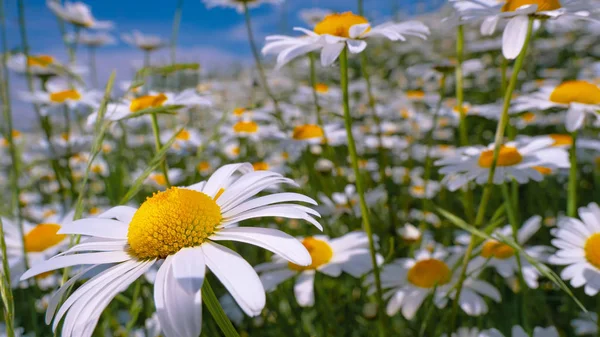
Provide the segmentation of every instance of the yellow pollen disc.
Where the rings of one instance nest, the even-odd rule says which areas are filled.
[[[535,121],[536,117],[537,116],[533,113],[531,112],[527,112],[521,116],[521,119],[525,121],[526,122],[531,122]]]
[[[39,224],[33,229],[25,235],[24,245],[27,252],[42,252],[49,248],[53,247],[63,241],[67,236],[63,234],[56,234],[60,229],[60,225],[56,224]]]
[[[237,155],[241,154],[240,153],[240,149],[239,147],[235,147],[231,149],[232,154]]]
[[[507,0],[506,4],[502,8],[502,12],[510,12],[514,11],[523,6],[528,5],[538,5],[537,12],[544,11],[550,11],[559,9],[562,7],[559,0]]]
[[[302,125],[294,127],[292,138],[296,140],[305,140],[319,138],[324,138],[324,133],[322,128],[317,125],[313,124],[305,124],[307,125]]]
[[[100,209],[96,207],[91,207],[93,208],[90,208],[88,212],[90,215],[94,215],[99,214],[101,210]]]
[[[595,105],[596,104],[600,104],[600,88],[594,84],[584,81],[567,81],[556,87],[550,97],[550,101],[560,104],[568,104],[575,103]]]
[[[424,186],[412,186],[411,189],[413,193],[417,194],[421,194],[425,192],[425,190]]]
[[[442,285],[446,284],[450,281],[451,271],[445,262],[433,258],[416,262],[409,270],[407,276],[408,281],[414,285],[421,288],[432,288],[438,285]]]
[[[233,114],[236,116],[242,116],[246,110],[245,108],[238,107],[233,110]]]
[[[150,175],[150,179],[160,186],[166,186],[166,179],[164,175],[165,174],[155,174],[151,176]]]
[[[354,14],[350,12],[343,13],[336,13],[325,16],[325,18],[314,27],[314,32],[320,35],[326,34],[340,37],[349,38],[349,31],[352,26],[359,24],[364,24],[368,23],[368,20],[362,16]]]
[[[497,166],[513,166],[519,164],[523,160],[522,156],[516,148],[502,145],[500,149],[497,162]],[[494,150],[486,150],[481,153],[478,162],[479,166],[486,168],[490,168],[492,165],[494,153]]]
[[[215,230],[222,218],[220,208],[214,200],[204,193],[177,187],[173,187],[165,191],[156,193],[145,201],[135,213],[130,223],[128,233],[128,241],[130,254],[140,259],[163,258],[176,253],[182,248],[198,246],[204,242]]]
[[[190,133],[187,130],[183,129],[176,135],[176,139],[178,140],[185,141],[189,141],[191,136],[190,137]]]
[[[61,139],[67,142],[70,140],[70,135],[67,133],[61,133],[60,138],[61,136]]]
[[[46,55],[39,55],[35,56],[31,56],[27,57],[27,62],[29,66],[36,66],[44,68],[53,63],[54,63],[54,59],[52,56]]]
[[[589,237],[586,241],[584,248],[586,260],[595,267],[600,269],[600,233],[595,233]]]
[[[421,99],[425,97],[425,93],[422,91],[406,91],[406,94],[407,98],[414,99]]]
[[[97,174],[102,173],[103,169],[102,171],[102,166],[100,165],[92,165],[91,170],[92,172]]]
[[[103,144],[102,146],[102,150],[104,153],[108,153],[112,150],[112,146],[108,144]]]
[[[56,92],[50,94],[50,99],[52,102],[59,103],[63,103],[67,100],[77,101],[81,99],[81,95],[80,94],[77,90],[71,89],[72,90],[68,90]]]
[[[288,265],[290,269],[298,271],[302,271],[306,270],[315,269],[329,262],[333,255],[333,251],[330,245],[326,242],[322,240],[316,239],[312,237],[306,237],[302,242],[302,243],[308,251],[312,259],[312,263],[308,266],[300,266],[289,262]]]
[[[314,88],[316,92],[324,94],[329,92],[329,86],[323,83],[317,83]]]
[[[550,134],[549,136],[554,140],[554,144],[551,146],[563,146],[567,145],[569,146],[573,144],[573,139],[570,135],[566,134]]]
[[[538,166],[534,166],[533,169],[537,171],[543,175],[550,175],[552,173],[552,169],[548,168],[549,167]]]
[[[46,210],[45,213],[44,211],[42,216],[43,218],[47,218],[49,217],[57,214],[57,212],[58,211],[50,209],[52,210]]]
[[[252,121],[241,121],[236,123],[233,127],[234,132],[239,133],[256,133],[258,130],[258,124]]]
[[[210,169],[211,167],[210,163],[206,161],[202,161],[204,162],[200,162],[197,166],[198,171],[206,171]]]
[[[494,240],[489,241],[485,242],[482,249],[481,256],[485,258],[494,258],[503,260],[512,257],[515,253],[514,249],[507,245]]]
[[[257,163],[253,163],[252,165],[255,171],[265,170],[269,170],[269,164],[265,162],[255,162]]]
[[[463,114],[467,115],[470,109],[470,106],[468,105],[463,105],[462,112]],[[460,108],[459,106],[454,106],[453,108],[453,112],[457,114],[459,114],[461,113]]]
[[[147,95],[139,97],[131,101],[130,106],[130,112],[134,113],[145,109],[152,108],[161,107],[167,100],[167,96],[161,93],[157,95]]]
[[[285,160],[289,159],[289,153],[287,152],[282,152],[281,155],[281,157]]]

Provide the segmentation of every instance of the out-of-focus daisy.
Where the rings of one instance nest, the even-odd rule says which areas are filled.
[[[431,199],[439,192],[440,188],[440,184],[436,181],[431,180],[427,181],[420,179],[412,179],[409,188],[409,193],[413,198],[424,199]]]
[[[553,87],[544,87],[539,91],[529,95],[523,95],[516,98],[512,110],[519,112],[535,109],[538,110],[545,110],[553,108],[558,108],[567,110],[565,124],[567,131],[572,132],[579,129],[583,126],[586,115],[590,114],[597,116],[598,111],[600,111],[600,88],[595,84],[585,81],[577,80],[575,81],[568,81]]]
[[[463,1],[453,1],[457,10],[459,10],[462,17],[467,21],[478,21],[483,20],[481,27],[481,33],[485,35],[492,35],[495,31],[498,24],[501,20],[508,19],[507,23],[503,33],[502,46],[503,55],[508,59],[514,59],[519,55],[524,45],[526,39],[529,17],[534,17],[538,19],[554,19],[564,16],[570,16],[584,19],[589,18],[591,13],[596,7],[588,1],[576,0],[508,0],[504,2],[473,0],[465,0]],[[468,3],[474,4],[476,6],[468,6]]]
[[[207,266],[223,284],[245,313],[251,316],[259,315],[265,304],[265,291],[256,272],[240,255],[214,241],[238,241],[253,244],[271,251],[300,266],[311,265],[311,256],[298,240],[276,229],[235,226],[245,219],[273,216],[304,219],[320,227],[314,217],[319,213],[293,202],[315,203],[312,199],[296,193],[282,193],[256,198],[252,198],[268,187],[282,183],[296,185],[293,181],[275,173],[266,171],[254,172],[250,164],[232,164],[221,167],[206,181],[182,188],[175,187],[148,198],[138,209],[127,206],[117,206],[97,217],[79,220],[62,226],[58,234],[73,234],[91,236],[89,240],[75,246],[63,254],[35,265],[23,275],[22,280],[52,270],[78,265],[90,265],[75,275],[56,292],[50,301],[46,317],[48,323],[54,318],[53,331],[64,318],[61,337],[87,337],[91,336],[103,310],[114,298],[158,262],[162,260],[154,284],[154,300],[160,325],[166,336],[194,337],[200,335],[202,323],[201,316],[202,304],[201,291]],[[88,271],[99,273],[79,288],[58,308],[62,295]]]
[[[59,61],[54,57],[50,55],[41,54],[25,56],[24,54],[15,54],[10,57],[7,62],[7,67],[16,72],[22,74],[26,74],[28,67],[30,73],[35,76],[48,76],[57,75],[59,72],[59,67],[62,67]]]
[[[472,259],[469,265],[469,271],[473,271],[488,266],[492,267],[503,277],[509,281],[519,272],[519,266],[516,257],[517,252],[511,247],[497,240],[487,240],[473,252],[479,255]],[[523,249],[526,254],[531,257],[542,263],[546,261],[551,252],[551,247],[541,245],[531,246],[526,246],[527,241],[541,228],[541,222],[542,218],[539,216],[533,216],[527,220],[519,229],[517,236],[517,242]],[[526,284],[531,288],[538,288],[539,271],[527,260],[524,254],[520,253],[521,271]],[[512,238],[512,227],[508,225],[494,232],[493,236],[500,235],[508,238]]]
[[[45,219],[43,223],[35,224],[24,222],[24,238],[22,238],[17,224],[7,219],[2,218],[4,229],[7,252],[7,258],[10,269],[12,285],[14,287],[19,284],[19,279],[25,271],[24,256],[24,251],[27,255],[28,265],[31,266],[50,258],[68,247],[68,240],[67,235],[57,233],[63,224],[72,222],[73,218],[74,212],[70,212],[63,216],[58,214],[52,215]],[[40,279],[48,274],[39,276]]]
[[[578,318],[571,321],[571,325],[573,326],[575,334],[579,336],[588,335],[597,335],[598,329],[598,324],[597,320],[598,318],[598,314],[593,312],[589,312],[585,313],[581,313]]]
[[[196,130],[189,128],[184,128],[179,131],[175,136],[175,140],[171,148],[179,152],[192,152],[202,144],[202,139],[200,133]],[[175,132],[176,131],[168,130],[161,134],[161,139],[163,143],[171,139]]]
[[[41,104],[52,107],[67,105],[69,108],[74,109],[80,106],[84,106],[97,108],[101,99],[102,93],[92,90],[88,90],[74,84],[70,84],[63,80],[50,80],[46,85],[46,90],[39,90],[31,92],[21,92],[20,95],[22,100],[36,104]],[[48,113],[48,109],[41,109],[44,114]]]
[[[407,36],[415,36],[426,40],[430,30],[422,23],[417,21],[409,21],[402,23],[388,22],[372,27],[365,17],[348,12],[343,13],[328,14],[322,21],[316,24],[313,31],[295,26],[294,30],[304,33],[306,35],[299,37],[294,37],[279,35],[267,36],[267,43],[262,50],[263,54],[277,54],[277,67],[279,68],[298,57],[313,51],[321,50],[321,62],[323,66],[329,66],[338,58],[343,49],[347,46],[349,51],[354,54],[362,52],[367,46],[365,39],[376,37],[384,37],[393,41],[405,41]]]
[[[335,124],[327,124],[322,128],[315,124],[306,124],[296,125],[291,133],[290,138],[295,142],[309,144],[322,144],[326,142],[331,145],[337,145],[346,139],[345,130],[337,123]]]
[[[530,180],[539,181],[543,180],[544,168],[566,168],[570,166],[567,150],[561,148],[553,147],[554,140],[549,137],[536,139],[528,142],[509,142],[501,146],[498,156],[497,166],[493,179],[493,184],[499,184],[514,179],[521,184],[526,183]],[[479,146],[460,148],[456,156],[440,159],[434,163],[441,167],[439,173],[447,175],[442,182],[452,191],[456,190],[473,180],[478,184],[486,184],[493,161],[494,143],[487,147]]]
[[[47,5],[53,13],[61,19],[76,26],[93,29],[109,29],[113,27],[113,23],[109,21],[99,21],[94,18],[92,14],[89,6],[81,2],[72,2],[66,1],[63,6],[60,2],[50,0],[47,1]]]
[[[326,16],[332,13],[330,10],[318,8],[307,8],[299,11],[299,17],[303,20],[306,25],[313,27],[323,20]]]
[[[559,334],[555,327],[552,326],[544,328],[545,327],[535,327],[531,336],[520,326],[516,325],[511,328],[511,334],[506,336],[515,337],[559,337]],[[490,329],[482,331],[479,337],[506,337],[501,332],[495,329]]]
[[[333,239],[323,236],[305,237],[301,243],[306,247],[312,257],[312,263],[308,266],[300,266],[286,261],[278,256],[274,256],[274,262],[263,263],[254,268],[259,274],[266,291],[274,290],[279,284],[292,277],[296,277],[296,282],[294,288],[295,297],[300,306],[307,307],[314,305],[314,280],[316,271],[332,277],[339,277],[343,271],[358,279],[373,268],[368,247],[368,239],[367,234],[361,231],[349,233],[341,237]],[[379,256],[380,261],[383,259]]]
[[[204,4],[205,4],[207,8],[222,7],[235,8],[239,13],[243,13],[245,7],[251,8],[255,8],[263,4],[278,4],[283,2],[283,0],[202,0]]]
[[[561,277],[565,280],[569,281],[574,288],[578,288],[584,286],[585,293],[590,296],[594,296],[600,291],[600,284],[596,280],[600,275],[600,207],[595,203],[591,203],[586,207],[579,208],[579,216],[581,220],[575,218],[565,217],[559,218],[557,228],[553,229],[551,233],[556,238],[551,241],[552,245],[559,250],[547,260],[553,264],[568,266],[561,273]]]
[[[159,49],[166,45],[166,41],[159,37],[159,36],[143,34],[140,31],[134,30],[131,34],[127,33],[121,35],[122,40],[128,44],[144,51],[149,52]]]
[[[460,254],[451,254],[442,247],[434,244],[433,250],[421,249],[415,253],[415,258],[405,258],[397,259],[383,267],[381,273],[382,288],[387,289],[383,295],[388,301],[386,312],[390,317],[400,311],[405,318],[411,320],[428,296],[433,295],[437,306],[441,308],[447,304],[448,296],[452,296],[453,286],[458,279],[458,274],[453,275],[451,268]],[[460,307],[468,314],[472,316],[478,316],[488,312],[488,307],[481,295],[489,297],[498,302],[500,301],[500,294],[497,289],[487,282],[468,277],[463,284],[463,288],[459,301]],[[373,289],[374,278],[370,275],[367,281]]]
[[[101,47],[107,45],[111,45],[116,44],[115,38],[111,35],[104,32],[100,32],[92,33],[86,31],[76,34],[69,34],[67,37],[68,41],[72,43],[77,43],[89,47],[95,47],[93,48]]]
[[[412,243],[416,242],[420,240],[422,235],[421,231],[416,227],[410,223],[406,223],[405,225],[397,229],[397,233],[404,241],[408,243]]]
[[[153,172],[146,178],[145,182],[155,188],[160,189],[165,189],[167,186],[167,180],[165,176],[162,172]],[[184,179],[184,170],[179,168],[170,168],[168,172],[168,181],[172,184],[176,184]]]

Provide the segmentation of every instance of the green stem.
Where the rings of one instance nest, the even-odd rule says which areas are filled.
[[[349,82],[348,77],[348,54],[347,47],[344,47],[340,55],[340,65],[341,85],[343,93],[343,102],[345,126],[348,140],[348,148],[354,173],[356,177],[356,186],[359,199],[362,220],[364,229],[368,237],[371,260],[375,282],[379,310],[380,334],[384,337],[386,328],[384,314],[382,313],[384,306],[383,297],[383,293],[381,284],[379,267],[377,263],[376,253],[372,230],[369,218],[369,212],[365,197],[364,183],[358,163],[359,161],[354,138],[352,131],[352,118],[350,114],[349,97],[348,86]]]
[[[568,185],[567,216],[572,217],[576,217],[577,209],[577,183],[578,185],[577,176],[577,160],[576,145],[578,133],[577,131],[571,133],[572,139],[572,144],[570,150],[570,165]]]
[[[235,328],[225,313],[212,289],[208,281],[209,280],[205,280],[202,287],[202,294],[203,302],[206,306],[219,327],[223,333],[227,337],[239,337],[239,335]]]
[[[174,64],[176,63],[176,52],[177,40],[182,14],[183,0],[178,0],[176,10],[174,16],[173,22],[171,42],[170,46],[171,48],[171,63]]]
[[[456,93],[457,107],[459,114],[459,133],[460,145],[464,146],[468,145],[468,139],[466,119],[466,113],[464,110],[464,88],[463,73],[464,51],[464,30],[463,25],[459,25],[457,29],[456,56],[457,62],[455,70],[456,84]]]
[[[512,231],[513,240],[519,245],[518,236],[519,224],[518,220],[511,197],[509,189],[506,182],[501,185],[502,194],[504,198],[507,212]],[[515,256],[517,262],[518,268],[518,275],[520,290],[521,288],[524,293],[526,289],[526,284],[523,276],[522,269],[522,264],[520,254],[516,253]],[[525,310],[522,315],[526,314]]]
[[[317,122],[320,127],[323,128],[323,124],[321,112],[321,108],[318,95],[316,88],[317,84],[316,78],[315,63],[315,57],[313,52],[309,53],[310,71],[310,80],[312,88],[313,98],[316,111]]]
[[[6,335],[8,337],[15,337],[14,326],[14,302],[11,283],[10,267],[8,263],[8,259],[2,219],[0,217],[0,247],[2,254],[2,271],[0,286],[0,291],[4,308],[4,312]],[[4,6],[2,2],[2,7]]]
[[[502,115],[498,123],[495,138],[492,164],[490,168],[486,185],[485,185],[475,220],[475,227],[480,227],[483,223],[487,207],[491,196],[493,185],[493,180],[498,160],[500,149],[503,142],[505,130],[509,120],[509,115],[508,113],[513,94],[518,80],[518,75],[522,68],[529,44],[533,27],[534,18],[530,16],[529,20],[527,33],[523,48],[515,62],[514,67],[509,84],[505,93]],[[476,237],[472,235],[469,245],[463,259],[457,287],[456,295],[453,304],[448,332],[449,336],[454,331],[458,309],[458,304],[462,289],[463,284],[466,278],[467,268],[471,258],[471,253],[475,244]]]
[[[160,130],[159,128],[157,114],[153,113],[151,115],[152,131],[153,129],[155,148],[156,152],[158,153],[162,147],[160,139]],[[167,188],[170,188],[171,186],[168,175],[168,166],[165,157],[161,162],[161,169],[164,176]]]
[[[243,1],[245,22],[246,25],[249,42],[254,60],[258,71],[262,86],[265,91],[267,95],[272,101],[274,105],[276,116],[280,122],[283,122],[282,117],[282,113],[278,101],[271,90],[269,85],[261,62],[259,53],[256,45],[251,23],[251,18],[248,7],[246,1]]]

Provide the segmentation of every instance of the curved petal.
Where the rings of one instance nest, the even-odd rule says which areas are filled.
[[[57,233],[60,234],[74,234],[113,239],[127,239],[127,235],[129,224],[116,220],[96,218],[87,218],[85,219],[77,220],[67,224],[62,225],[60,229]]]
[[[178,282],[179,286],[190,294],[194,294],[201,290],[204,281],[205,273],[205,265],[204,256],[201,247],[188,247],[182,249],[173,255],[172,264],[172,272],[174,279]]]
[[[503,55],[508,59],[514,59],[518,57],[522,50],[526,39],[527,35],[529,20],[528,16],[520,15],[509,20],[505,28],[503,35],[502,43],[502,47]]]

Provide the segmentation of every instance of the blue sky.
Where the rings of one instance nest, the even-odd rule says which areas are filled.
[[[244,64],[251,62],[243,16],[237,13],[234,9],[220,8],[207,9],[200,0],[184,0],[183,14],[178,41],[178,62],[200,62],[204,68],[218,70],[232,64]],[[90,0],[85,2],[92,8],[93,15],[98,19],[114,21],[116,27],[110,32],[119,42],[115,45],[98,49],[97,62],[100,82],[104,83],[111,71],[116,69],[118,79],[128,79],[134,72],[134,65],[141,63],[142,53],[120,41],[120,34],[137,29],[144,33],[153,34],[169,39],[171,35],[173,17],[177,0]],[[286,4],[277,6],[265,5],[251,11],[254,29],[258,43],[262,45],[265,35],[277,33],[295,34],[291,30],[293,26],[304,26],[298,17],[299,9],[316,7],[330,9],[336,11],[356,11],[356,0],[287,0]],[[54,55],[65,62],[67,53],[61,40],[57,20],[47,7],[45,0],[27,0],[25,10],[27,31],[31,52]],[[364,0],[367,15],[372,21],[376,22],[392,16],[394,9],[398,9],[401,14],[409,16],[438,7],[446,0]],[[16,1],[9,1],[6,8],[8,25],[8,44],[10,49],[19,49],[21,45],[19,31]],[[14,78],[12,96],[16,98],[15,92],[24,89],[23,80]],[[79,47],[77,58],[79,63],[87,65],[87,52]],[[168,50],[163,50],[153,57],[154,61],[167,60]],[[13,101],[19,109],[26,107]]]

